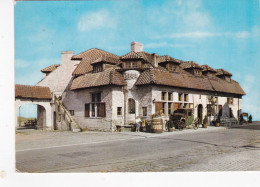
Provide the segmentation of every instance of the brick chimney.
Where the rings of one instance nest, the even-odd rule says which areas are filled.
[[[66,64],[71,63],[71,58],[74,54],[74,51],[62,51],[61,54],[61,65],[65,65],[66,67]]]
[[[143,48],[143,44],[139,43],[134,41],[135,42],[131,42],[131,51],[138,52],[142,52]]]
[[[154,67],[158,67],[158,59],[159,55],[155,53],[152,54],[153,58],[153,62],[152,63]]]

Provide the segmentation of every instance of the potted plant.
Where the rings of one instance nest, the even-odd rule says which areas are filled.
[[[208,122],[208,118],[205,114],[205,116],[203,120],[203,128],[207,128]]]

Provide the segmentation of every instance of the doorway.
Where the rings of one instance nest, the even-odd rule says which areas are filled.
[[[199,119],[199,123],[202,124],[203,116],[203,108],[202,104],[199,104],[198,107],[198,115],[197,115]]]

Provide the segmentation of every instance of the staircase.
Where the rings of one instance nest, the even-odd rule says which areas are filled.
[[[62,103],[61,99],[55,95],[54,97],[55,103],[55,110],[59,117],[56,117],[56,124],[60,126],[62,130],[72,130],[74,132],[80,132],[81,130],[80,126],[77,123],[75,119],[70,113],[67,109]]]

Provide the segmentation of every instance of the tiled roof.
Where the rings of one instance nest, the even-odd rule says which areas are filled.
[[[227,75],[232,76],[232,74],[223,69],[216,69],[217,73],[216,75],[218,76],[219,75]]]
[[[41,72],[46,73],[47,73],[54,71],[57,67],[61,66],[57,64],[53,64],[53,65],[47,67],[41,70]]]
[[[118,85],[122,86],[127,84],[126,83],[123,77],[119,72],[115,71],[115,68],[110,68],[101,72],[95,73],[88,73],[84,75],[82,75],[74,79],[70,88],[72,90],[80,89],[85,88],[95,87],[99,86],[112,85]]]
[[[51,99],[51,93],[49,87],[35,86],[24,85],[20,85],[16,84],[15,87],[15,98],[19,98],[36,99]]]
[[[165,56],[160,56],[158,59],[158,63],[167,62],[172,62],[178,64],[182,63],[181,62],[180,60],[173,58],[167,55],[163,55]]]
[[[122,62],[117,58],[118,59],[106,56],[102,56],[90,64],[93,64],[101,62],[106,62],[112,64],[118,64]]]
[[[202,65],[200,66],[204,69],[201,71],[205,71],[218,72],[216,70],[207,65]]]
[[[187,61],[180,64],[180,66],[181,68],[186,69],[195,68],[202,69],[202,67],[198,64],[193,61]]]
[[[157,69],[151,69],[143,72],[139,77],[136,82],[136,85],[143,85],[152,84],[170,86],[186,88],[201,90],[212,91],[237,94],[244,95],[245,93],[238,83],[234,81],[230,83],[226,81],[222,80],[218,78],[215,80],[208,79],[207,77],[196,77],[192,75],[184,73],[172,73],[168,71],[164,71]]]
[[[143,55],[142,54],[138,54],[137,52],[132,51],[120,57],[122,59],[144,59]]]
[[[77,55],[74,55],[72,58],[72,60],[81,60],[81,61],[77,67],[75,69],[72,74],[75,75],[82,75],[93,70],[93,68],[91,65],[92,61],[93,62],[102,56],[113,57],[111,58],[119,59],[119,56],[113,54],[99,49],[93,48]]]

